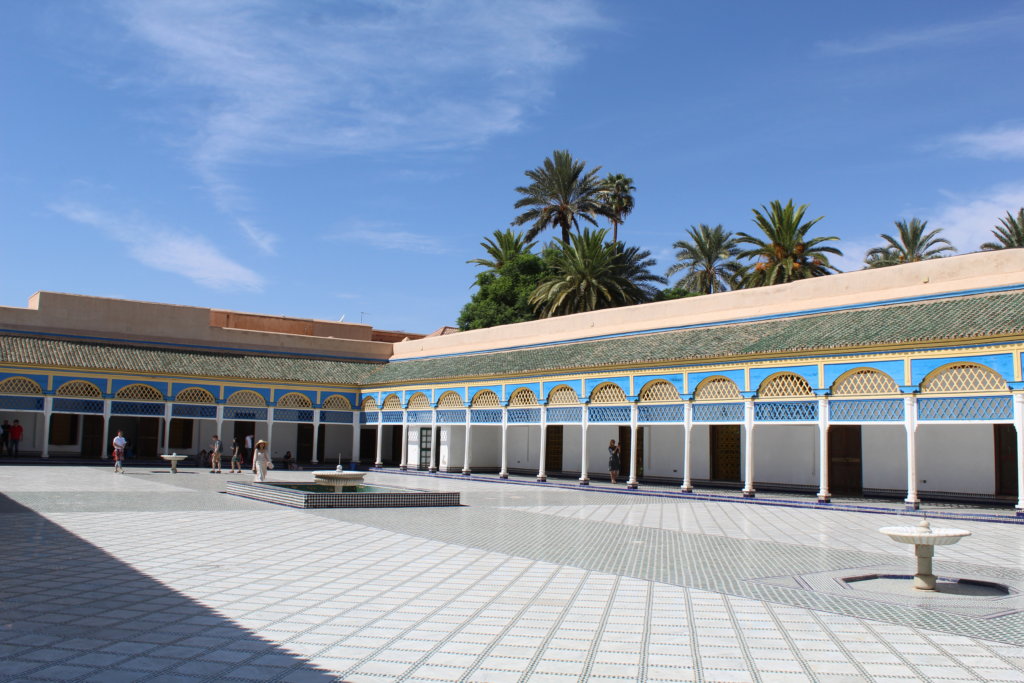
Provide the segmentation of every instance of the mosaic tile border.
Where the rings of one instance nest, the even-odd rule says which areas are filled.
[[[461,505],[459,492],[439,492],[408,489],[404,492],[329,493],[311,492],[253,483],[226,482],[226,490],[228,494],[300,509],[348,508],[446,507]]]

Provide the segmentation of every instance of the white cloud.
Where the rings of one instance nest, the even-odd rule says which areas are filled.
[[[357,222],[353,229],[342,231],[329,236],[328,239],[333,239],[366,244],[376,248],[432,254],[446,253],[448,249],[436,237],[399,230],[387,230],[381,229],[391,224],[375,224],[364,222]]]
[[[943,229],[943,236],[950,240],[961,254],[978,250],[981,243],[995,240],[992,231],[1002,217],[1009,211],[1015,214],[1024,206],[1024,180],[997,186],[973,195],[950,195],[949,200],[934,211],[929,219],[929,227],[938,227]]]
[[[1024,158],[1024,125],[1002,124],[986,130],[965,132],[950,136],[941,141],[939,146],[947,148],[958,154],[988,159],[995,158],[1020,159]]]
[[[996,35],[1019,30],[1023,17],[1019,16],[1002,16],[983,20],[938,25],[876,34],[855,40],[843,41],[821,41],[816,44],[825,53],[841,56],[870,54],[888,51],[923,47],[930,48],[953,43],[981,39],[992,40]]]
[[[204,286],[220,290],[240,289],[260,291],[264,280],[255,272],[225,257],[203,237],[154,225],[138,218],[120,218],[81,204],[65,203],[50,207],[56,212],[69,220],[99,229],[111,238],[125,245],[130,256],[141,263],[152,268],[186,277]]]
[[[267,254],[274,254],[274,246],[278,239],[276,236],[253,225],[251,221],[244,219],[239,219],[237,222],[249,239],[259,248]]]

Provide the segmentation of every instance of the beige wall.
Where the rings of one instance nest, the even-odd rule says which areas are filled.
[[[395,359],[468,352],[662,328],[719,322],[819,308],[851,305],[1024,283],[1024,249],[1009,249],[940,259],[902,266],[845,273],[777,286],[751,289],[574,315],[426,338],[395,344]]]

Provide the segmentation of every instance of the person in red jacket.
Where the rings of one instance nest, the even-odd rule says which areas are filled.
[[[20,442],[23,437],[23,428],[17,419],[15,419],[9,433],[9,452],[13,457],[17,457],[19,453]]]

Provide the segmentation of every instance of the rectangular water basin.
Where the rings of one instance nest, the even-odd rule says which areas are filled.
[[[298,483],[256,483],[226,482],[226,492],[230,494],[291,507],[308,509],[325,508],[439,507],[460,505],[460,492],[443,492],[363,485],[344,487],[340,493],[332,486]]]

